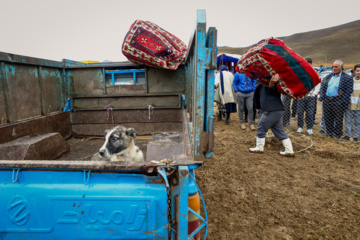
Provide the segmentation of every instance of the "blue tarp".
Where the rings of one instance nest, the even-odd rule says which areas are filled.
[[[223,65],[227,66],[230,72],[235,73],[235,68],[236,64],[241,56],[242,55],[232,54],[226,54],[222,53],[217,56],[217,68],[219,69],[221,65]]]
[[[229,62],[234,62],[236,64],[238,62],[240,55],[226,54],[219,54],[217,57],[217,64],[218,66],[224,63]]]

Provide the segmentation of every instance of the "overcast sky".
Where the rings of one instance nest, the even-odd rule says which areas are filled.
[[[299,1],[283,0],[253,0],[249,1],[235,0],[218,1],[206,0],[182,0],[178,1],[164,0],[98,0],[0,0],[0,51],[34,57],[60,61],[64,58],[72,60],[123,61],[127,59],[120,53],[123,39],[133,22],[137,19],[153,22],[181,39],[187,44],[195,27],[197,9],[206,9],[207,27],[216,27],[218,31],[218,46],[245,47],[255,43],[264,38],[273,37],[287,36],[297,33],[311,31],[339,25],[360,19],[360,0],[344,0],[340,1],[320,0],[303,0]]]

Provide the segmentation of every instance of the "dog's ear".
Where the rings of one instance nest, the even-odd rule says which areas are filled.
[[[104,130],[104,135],[106,136],[110,130],[109,129],[105,129],[107,130]]]
[[[136,138],[137,137],[137,133],[134,128],[129,128],[126,130],[126,134],[129,136],[133,138]]]

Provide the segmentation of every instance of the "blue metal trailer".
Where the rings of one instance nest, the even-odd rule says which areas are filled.
[[[0,52],[0,235],[0,240],[17,239],[201,239],[206,239],[207,225],[206,207],[196,183],[195,169],[202,165],[202,157],[211,157],[213,149],[213,91],[217,52],[216,43],[216,28],[210,27],[206,32],[206,15],[204,10],[198,10],[196,27],[188,46],[189,50],[184,62],[175,72],[128,63],[113,62],[89,64],[65,60],[58,62]],[[135,128],[146,140],[143,146],[147,162],[129,164],[121,162],[92,161],[84,156],[97,148],[92,145],[104,130],[116,125],[122,125]],[[76,141],[86,144],[82,152],[76,152]],[[61,112],[67,101],[67,112]]]

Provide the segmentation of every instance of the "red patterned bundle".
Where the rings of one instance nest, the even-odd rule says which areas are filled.
[[[277,73],[281,77],[277,85],[277,90],[281,93],[285,94],[293,98],[298,99],[305,97],[307,93],[311,91],[321,80],[317,73],[307,61],[285,45],[283,41],[273,38],[265,39],[254,45],[240,58],[237,64],[237,70],[244,70],[245,72],[250,78],[258,80],[264,85],[268,86],[271,77]]]
[[[147,21],[136,20],[132,25],[123,42],[122,49],[123,54],[132,62],[139,64],[143,64],[148,66],[172,70],[176,70],[184,59],[187,51],[187,47],[180,39],[151,22]]]

